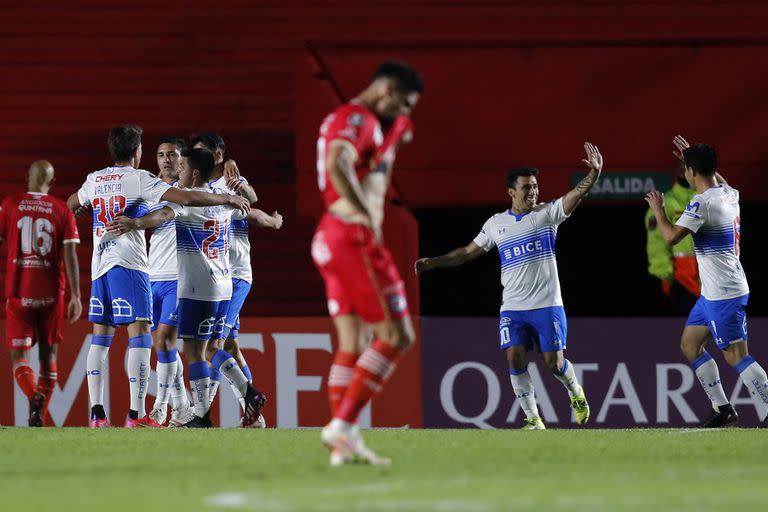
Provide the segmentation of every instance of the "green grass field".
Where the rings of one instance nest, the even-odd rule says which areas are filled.
[[[393,458],[392,467],[353,466],[329,468],[327,452],[320,447],[318,430],[296,431],[227,429],[204,431],[111,429],[107,430],[2,428],[0,432],[0,509],[6,511],[133,510],[237,510],[312,511],[379,510],[460,512],[505,510],[584,511],[695,511],[726,509],[757,510],[764,507],[768,491],[764,481],[768,470],[768,432],[748,429],[709,431],[685,430],[552,430],[541,432],[458,430],[381,430],[365,432],[368,445]]]

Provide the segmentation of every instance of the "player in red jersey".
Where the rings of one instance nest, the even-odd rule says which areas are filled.
[[[63,200],[47,195],[54,180],[54,170],[49,162],[41,160],[32,163],[28,175],[28,191],[6,197],[0,206],[0,242],[8,241],[5,290],[7,321],[7,341],[16,381],[30,401],[29,426],[42,426],[49,401],[57,379],[57,345],[61,340],[61,325],[65,307],[64,295],[65,289],[64,263],[70,288],[70,296],[66,306],[66,314],[70,322],[77,320],[82,313],[76,245],[80,239],[74,217]],[[37,384],[26,353],[36,342],[39,348],[40,376]]]
[[[339,340],[339,347],[329,374],[328,389],[333,420],[322,430],[321,442],[332,451],[331,464],[336,465],[358,460],[374,464],[388,464],[389,460],[378,456],[364,446],[357,425],[359,413],[392,374],[399,359],[416,338],[409,315],[403,282],[389,252],[380,241],[386,192],[391,179],[392,166],[399,144],[412,139],[412,125],[408,116],[419,99],[423,86],[421,78],[413,68],[400,62],[390,61],[382,64],[374,73],[373,82],[354,99],[327,116],[321,126],[317,147],[318,184],[327,209],[320,222],[312,242],[312,257],[325,282],[329,313],[333,319]],[[370,331],[374,341],[362,351],[359,343]],[[381,122],[389,126],[386,135],[382,132]]]

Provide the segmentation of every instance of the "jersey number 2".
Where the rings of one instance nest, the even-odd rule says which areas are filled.
[[[212,231],[214,232],[203,240],[203,252],[205,256],[212,260],[218,259],[220,252],[218,247],[212,247],[210,246],[220,239],[222,235],[221,222],[217,220],[209,220],[204,223],[203,227],[205,231]],[[226,235],[226,228],[225,231],[224,235]]]

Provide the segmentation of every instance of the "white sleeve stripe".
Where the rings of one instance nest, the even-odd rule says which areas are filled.
[[[67,239],[63,241],[63,244],[68,244],[72,243],[75,244],[79,244],[80,242],[81,241],[77,238],[72,238],[74,239]]]

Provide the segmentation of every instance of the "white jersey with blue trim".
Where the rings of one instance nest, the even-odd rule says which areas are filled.
[[[229,258],[232,271],[232,279],[241,279],[251,283],[253,279],[250,257],[250,253],[251,247],[248,234],[249,223],[245,220],[233,219],[231,223],[230,238],[230,254]],[[210,183],[210,187],[222,193],[233,195],[236,193],[227,187],[224,176]],[[248,185],[246,178],[241,179]]]
[[[719,300],[737,298],[750,292],[745,273],[740,263],[740,219],[739,192],[725,184],[709,189],[693,197],[676,224],[690,230],[693,234],[694,248],[697,260],[702,287],[702,295],[709,300]]]
[[[243,219],[244,215],[241,211],[230,206],[190,207],[169,203],[176,215],[175,219],[178,263],[180,271],[178,277],[177,297],[211,302],[229,300],[232,294],[232,279],[229,258],[229,248],[228,235],[230,218]],[[213,189],[207,187],[190,189],[212,193]]]
[[[497,246],[501,262],[501,282],[504,288],[501,311],[522,311],[563,305],[555,255],[555,244],[558,226],[569,216],[564,213],[562,197],[554,202],[538,204],[529,214],[517,215],[510,210],[496,214],[486,221],[481,231],[473,241],[487,252]]]
[[[149,271],[150,281],[154,282],[161,281],[176,281],[178,277],[178,266],[176,237],[175,220],[170,220],[152,229],[150,237],[149,258]],[[166,201],[150,205],[149,212],[158,210],[169,204]],[[178,186],[178,181],[170,185],[174,187]]]
[[[127,166],[114,166],[90,173],[77,194],[80,205],[93,207],[93,233],[92,280],[99,278],[114,266],[145,272],[149,272],[145,237],[143,230],[132,231],[121,235],[114,235],[107,232],[105,226],[121,214],[132,218],[143,217],[148,211],[148,204],[158,202],[170,186],[147,171]]]

